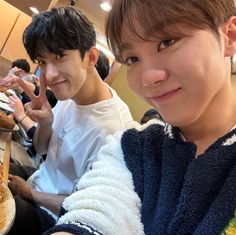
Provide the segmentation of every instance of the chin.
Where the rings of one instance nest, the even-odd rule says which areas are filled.
[[[62,101],[67,100],[73,98],[71,96],[65,95],[61,95],[63,94],[58,95],[54,93],[55,97],[59,100]]]

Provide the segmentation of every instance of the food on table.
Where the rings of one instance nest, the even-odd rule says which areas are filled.
[[[10,113],[14,112],[14,109],[13,109],[6,103],[0,101],[0,110],[7,114]]]
[[[15,123],[12,115],[7,115],[2,111],[0,111],[0,127],[8,129],[13,129],[15,125]]]

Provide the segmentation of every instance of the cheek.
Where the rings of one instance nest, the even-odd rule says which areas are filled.
[[[127,81],[129,88],[133,91],[138,94],[141,88],[141,80],[140,75],[138,76],[137,74],[129,73],[128,71],[127,76]]]

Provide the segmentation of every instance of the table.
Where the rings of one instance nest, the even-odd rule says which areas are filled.
[[[3,164],[3,182],[0,182],[0,187],[1,187],[0,191],[1,195],[4,199],[1,200],[0,217],[0,235],[4,235],[8,232],[12,225],[14,221],[15,215],[15,202],[13,197],[8,187],[7,188],[8,182],[8,176],[10,160],[11,137],[11,132],[0,132],[0,160]]]

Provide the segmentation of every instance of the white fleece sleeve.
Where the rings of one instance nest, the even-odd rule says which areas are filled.
[[[103,146],[99,152],[97,161],[92,164],[92,169],[83,176],[77,185],[77,191],[63,201],[63,208],[68,212],[60,218],[57,224],[73,224],[79,226],[81,223],[89,226],[106,235],[144,235],[142,222],[141,221],[140,209],[141,205],[140,199],[134,190],[132,176],[126,166],[120,144],[120,141],[122,133],[117,133],[116,135],[107,137],[107,145]]]

